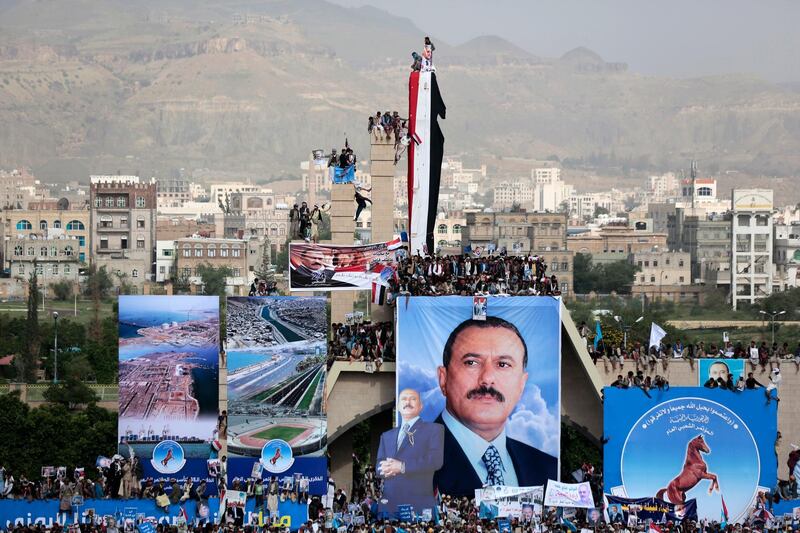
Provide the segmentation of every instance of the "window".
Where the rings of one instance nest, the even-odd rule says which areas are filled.
[[[65,264],[64,267],[64,274],[67,275],[71,274],[71,267],[69,264]]]
[[[276,224],[273,224],[270,228],[270,235],[273,236],[277,236],[278,232],[278,228]]]
[[[679,278],[679,282],[683,283],[684,281],[684,276],[680,276]]]
[[[232,256],[235,257],[240,257],[241,255],[241,249],[238,247],[234,247],[232,250]]]
[[[655,276],[651,276],[650,278],[650,282],[653,283],[655,282]]]
[[[191,275],[191,268],[187,267],[183,267],[182,270],[182,275],[186,277],[190,277]]]
[[[44,269],[42,264],[38,263],[37,263],[35,268],[37,275],[43,275],[44,273]]]
[[[137,196],[136,199],[136,207],[139,208],[144,208],[145,206],[145,200],[143,196]]]
[[[164,265],[160,265],[162,266],[159,266],[159,273],[161,274],[165,274],[166,272],[166,267]]]
[[[658,262],[659,261],[655,260],[653,262],[653,267],[657,267],[658,266]]]
[[[563,271],[567,271],[569,270],[569,266],[568,262],[562,262],[561,266],[561,270]]]
[[[29,246],[27,249],[27,255],[30,256],[34,256],[35,254],[35,249],[33,246]]]
[[[46,246],[42,246],[40,249],[40,256],[45,257],[49,256],[48,255],[48,249]]]
[[[645,276],[640,276],[640,283],[644,283],[645,281]]]
[[[100,227],[103,228],[112,228],[113,226],[113,220],[111,216],[109,215],[102,215],[100,218]]]
[[[200,245],[196,245],[194,251],[194,256],[197,257],[203,257],[203,250],[201,246]]]
[[[665,261],[666,266],[667,265],[670,265],[670,260],[668,257]]]
[[[52,274],[54,275],[58,275],[59,273],[59,267],[58,263],[56,263],[52,265]]]
[[[51,246],[50,251],[50,255],[53,257],[57,257],[58,255],[58,251],[56,246]]]
[[[239,277],[240,275],[240,269],[238,268],[234,268],[233,271],[233,277]]]
[[[73,220],[68,223],[67,224],[66,228],[68,231],[75,230],[84,230],[85,228],[84,224],[80,221],[76,220]]]
[[[649,264],[649,260],[647,261],[645,261],[644,264],[645,267],[649,267],[650,266]]]
[[[121,249],[127,249],[128,247],[128,241],[127,236],[122,236],[121,239]]]
[[[105,198],[105,206],[110,208],[114,206],[114,198],[110,196],[109,196]]]
[[[684,265],[684,261],[685,260],[681,259],[679,261],[679,267],[683,267]]]
[[[568,291],[568,284],[565,282],[564,281],[561,285],[561,292],[563,293],[567,293]]]
[[[461,225],[459,224],[454,224],[452,230],[454,234],[460,234],[461,229]]]
[[[138,229],[142,229],[145,228],[145,218],[142,216],[138,216],[137,219],[137,227]]]
[[[53,223],[53,227],[56,229],[60,229],[62,227],[61,222],[60,220],[55,220]]]
[[[23,275],[25,274],[25,268],[24,264],[19,264],[18,270],[18,274]]]
[[[216,248],[214,247],[209,247],[207,250],[207,256],[210,258],[212,258],[216,256]]]
[[[124,216],[120,218],[120,228],[122,228],[124,229],[128,227],[128,220],[127,216]]]
[[[228,249],[227,245],[224,245],[224,244],[220,246],[220,257],[228,257]]]
[[[448,231],[447,225],[445,224],[442,224],[438,225],[438,233],[441,234],[446,234]]]
[[[286,229],[285,225],[281,224],[279,227],[279,234],[280,236],[284,236],[286,233]]]
[[[26,220],[21,220],[17,222],[16,227],[17,230],[31,230],[32,228],[30,221]]]
[[[117,207],[123,208],[121,207],[126,207],[127,201],[126,197],[122,196],[117,198]]]
[[[189,246],[190,245],[184,245],[183,248],[183,257],[191,257],[191,250]]]
[[[102,206],[102,200],[100,197],[96,197],[94,201],[94,205],[97,209],[98,208]]]
[[[698,196],[703,196],[708,197],[712,196],[712,189],[709,187],[699,187],[697,190]]]
[[[70,245],[66,245],[64,249],[64,255],[67,257],[71,257],[73,254],[73,247]]]
[[[16,245],[14,249],[14,255],[17,256],[22,256],[23,254],[23,246],[19,245]]]
[[[48,227],[48,222],[43,220],[39,222],[39,229],[42,230],[46,231]]]
[[[84,247],[85,245],[85,236],[79,236],[78,239],[79,247]]]
[[[138,278],[138,269],[133,269],[131,275],[132,278]]]
[[[108,247],[108,237],[101,237],[100,242],[100,248],[103,249],[107,249]]]
[[[750,225],[750,219],[749,215],[738,215],[737,218],[737,222],[740,227],[744,226],[745,227]]]

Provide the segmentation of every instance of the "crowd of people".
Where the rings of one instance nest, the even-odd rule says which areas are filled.
[[[294,204],[289,213],[290,227],[290,239],[302,239],[308,242],[318,242],[319,238],[319,227],[323,217],[322,213],[328,210],[327,203],[321,206],[316,204],[311,209],[304,200],[300,205]]]
[[[391,112],[387,111],[382,114],[379,110],[375,115],[368,118],[368,133],[382,139],[390,140],[394,138],[394,146],[395,150],[394,163],[396,165],[404,154],[411,142],[411,138],[409,134],[408,119],[400,117],[399,112],[395,111]]]
[[[384,361],[395,361],[394,338],[394,331],[392,322],[385,322],[375,323],[366,322],[357,324],[333,323],[331,327],[331,338],[328,349],[328,367],[332,365],[334,361],[365,362],[368,371],[378,372]]]
[[[503,255],[480,257],[472,257],[468,255],[457,255],[441,257],[423,257],[416,255],[402,259],[398,262],[397,277],[389,282],[389,303],[401,295],[426,296],[451,295],[547,295],[557,296],[561,294],[559,282],[555,274],[547,275],[547,266],[542,256],[507,256]]]

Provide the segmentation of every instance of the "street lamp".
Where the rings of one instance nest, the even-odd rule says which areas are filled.
[[[628,332],[632,327],[632,325],[638,323],[643,320],[643,316],[641,316],[635,320],[633,324],[626,324],[621,316],[616,315],[612,318],[619,324],[623,332],[624,339],[623,340],[623,347],[627,349],[627,338]]]
[[[769,317],[771,321],[771,344],[774,344],[775,324],[776,317],[777,317],[786,313],[786,310],[769,312],[760,309],[759,313]]]
[[[57,311],[54,311],[52,314],[54,321],[54,380],[54,384],[57,384],[58,380],[58,342],[57,344],[58,338],[57,336],[58,332],[58,321],[59,315]]]

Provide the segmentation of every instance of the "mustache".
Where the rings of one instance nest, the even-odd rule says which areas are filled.
[[[475,389],[469,391],[466,396],[467,399],[471,399],[477,396],[483,396],[490,395],[495,399],[500,402],[504,402],[505,398],[503,394],[499,391],[492,387],[483,385]]]

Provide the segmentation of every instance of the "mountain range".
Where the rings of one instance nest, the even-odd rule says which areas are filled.
[[[345,137],[367,159],[366,117],[378,110],[407,110],[407,82],[412,50],[420,50],[424,35],[409,18],[400,18],[371,7],[345,8],[320,0],[0,0],[0,168],[27,166],[45,179],[84,179],[90,173],[138,172],[164,175],[178,168],[239,173],[265,179],[299,175],[298,163],[314,148],[342,147]],[[483,36],[454,47],[433,36],[438,80],[448,110],[443,124],[447,154],[484,158],[558,158],[577,162],[620,161],[645,169],[685,168],[687,159],[699,158],[706,166],[764,175],[792,176],[800,173],[800,91],[794,86],[779,86],[744,74],[688,79],[659,78],[630,72],[626,64],[608,62],[590,50],[579,47],[558,58],[541,58],[497,36]]]

